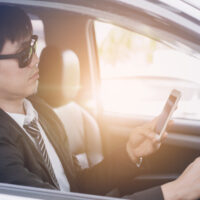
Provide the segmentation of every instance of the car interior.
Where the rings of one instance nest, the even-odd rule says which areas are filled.
[[[42,23],[42,28],[40,29],[33,25],[34,33],[38,35],[41,46],[41,51],[38,55],[40,58],[39,68],[40,72],[38,95],[46,101],[55,111],[64,125],[68,136],[71,150],[77,159],[82,169],[94,166],[111,153],[121,146],[125,146],[132,129],[153,119],[155,115],[150,116],[119,113],[106,111],[104,109],[99,94],[101,83],[101,75],[99,59],[97,47],[97,38],[95,30],[95,21],[101,21],[107,23],[113,23],[103,18],[94,17],[81,13],[45,7],[24,6],[20,5],[29,15],[33,21]],[[171,181],[177,178],[180,174],[194,159],[200,155],[200,120],[183,118],[175,118],[172,125],[167,129],[168,136],[159,151],[145,158],[142,165],[144,166],[143,173],[138,174],[135,178],[130,177],[126,184],[118,188],[122,194],[127,194],[135,192]],[[126,29],[126,26],[115,23],[115,25]]]
[[[64,87],[66,82],[62,81],[64,73],[64,66],[72,70],[76,61],[76,57],[74,57],[75,61],[69,61],[71,60],[62,57],[62,52],[58,48],[51,46],[43,48],[40,58],[40,61],[38,66],[40,70],[40,80],[38,88],[38,95],[47,102],[50,106],[55,107],[55,110],[58,115],[63,123],[67,134],[71,151],[76,157],[80,162],[81,168],[85,168],[90,167],[98,163],[103,159],[102,144],[101,137],[98,125],[95,119],[84,109],[80,106],[74,101],[69,102],[70,95],[65,94],[65,91],[71,91],[73,96],[73,88],[78,88],[79,82],[79,76],[74,82],[73,79],[70,80],[71,84],[68,84],[67,87],[68,88]],[[72,78],[74,77],[75,73],[79,74],[79,70],[74,72],[67,70],[68,77],[63,79],[70,78],[70,73]],[[70,53],[70,59],[72,60],[73,58]]]

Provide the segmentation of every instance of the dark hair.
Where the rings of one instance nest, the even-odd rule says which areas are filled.
[[[0,52],[2,51],[3,47],[4,44],[6,40],[10,40],[12,42],[19,41],[24,39],[32,35],[32,25],[30,20],[28,16],[21,8],[14,6],[2,4],[0,4]]]

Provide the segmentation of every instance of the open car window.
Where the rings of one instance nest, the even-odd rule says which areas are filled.
[[[101,98],[104,111],[114,112],[124,114],[131,114],[147,116],[156,116],[160,113],[170,92],[174,88],[181,91],[182,95],[177,111],[174,114],[175,117],[189,119],[200,119],[200,107],[198,106],[200,103],[200,60],[192,56],[187,55],[171,48],[148,37],[141,35],[120,27],[107,23],[96,21],[95,24],[95,30],[98,49],[101,81]]]
[[[31,21],[33,28],[33,34],[38,35],[37,48],[37,54],[39,57],[41,53],[43,48],[46,46],[44,34],[44,25],[42,21],[43,20],[38,19],[40,18],[34,17],[35,18],[31,20]]]

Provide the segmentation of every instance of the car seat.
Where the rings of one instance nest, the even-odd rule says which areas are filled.
[[[77,159],[81,168],[88,168],[95,165],[100,162],[103,158],[102,143],[101,137],[98,125],[95,119],[84,109],[75,102],[69,102],[69,92],[66,96],[66,91],[71,92],[72,96],[75,96],[74,87],[76,91],[78,87],[75,83],[71,84],[73,88],[70,89],[70,84],[68,78],[68,85],[64,84],[63,77],[66,75],[63,73],[67,73],[68,77],[73,77],[69,73],[76,73],[72,75],[75,75],[77,80],[75,82],[79,83],[79,70],[75,70],[75,71],[71,70],[75,65],[73,64],[77,62],[76,58],[72,55],[71,51],[67,51],[63,54],[61,50],[54,46],[49,46],[44,48],[41,54],[40,59],[39,65],[40,75],[38,91],[38,95],[46,101],[50,106],[54,107],[55,112],[56,112],[63,123],[68,137],[69,145],[70,149],[72,153]],[[69,70],[66,70],[66,66]],[[79,69],[79,63],[78,66]]]

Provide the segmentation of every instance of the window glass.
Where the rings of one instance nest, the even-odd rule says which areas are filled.
[[[38,35],[37,50],[37,54],[39,58],[40,55],[42,50],[46,45],[44,37],[44,27],[43,22],[39,19],[32,19],[31,22],[32,22],[33,30],[33,34],[34,34]]]
[[[127,30],[111,24],[108,24],[96,21],[95,24],[95,30],[98,49],[101,79],[101,98],[104,110],[121,113],[132,114],[147,115],[151,116],[158,115],[161,111],[172,89],[181,90],[182,96],[174,116],[181,118],[194,119],[200,119],[200,60],[172,49],[163,44],[149,38]]]

